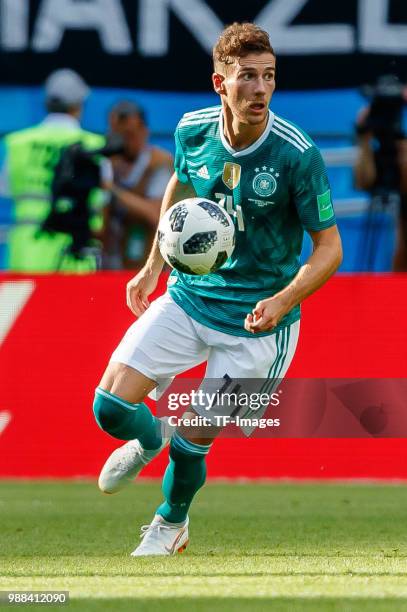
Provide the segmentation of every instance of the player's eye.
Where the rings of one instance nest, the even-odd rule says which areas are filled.
[[[274,73],[266,73],[264,77],[266,81],[272,81],[274,78]]]
[[[252,80],[252,79],[254,76],[254,74],[252,73],[244,73],[243,76],[243,80],[247,81]]]

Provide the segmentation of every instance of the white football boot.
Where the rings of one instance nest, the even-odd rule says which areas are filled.
[[[183,552],[187,546],[189,541],[188,527],[189,521],[188,516],[184,523],[180,524],[168,523],[161,515],[156,515],[150,525],[145,525],[141,527],[141,535],[142,541],[138,547],[130,554],[134,557],[143,556],[168,556]]]
[[[142,469],[168,445],[170,438],[165,437],[162,444],[157,450],[144,450],[142,446],[138,440],[132,440],[115,450],[108,458],[101,471],[98,481],[98,485],[101,491],[108,494],[113,494],[121,490],[130,484],[135,479]]]

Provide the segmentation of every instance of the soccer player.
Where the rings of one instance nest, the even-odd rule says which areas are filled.
[[[127,304],[138,319],[129,329],[113,354],[95,395],[94,413],[100,427],[114,437],[129,441],[110,456],[101,472],[98,485],[104,492],[113,493],[120,489],[169,443],[161,434],[160,423],[142,400],[154,390],[159,397],[176,375],[207,360],[205,379],[260,379],[270,385],[285,375],[295,352],[299,331],[300,303],[325,283],[338,267],[342,257],[341,242],[336,226],[329,184],[320,152],[307,134],[293,123],[274,114],[269,106],[275,87],[276,58],[267,33],[251,23],[234,23],[223,31],[213,51],[214,63],[213,85],[222,105],[184,114],[175,131],[176,151],[175,170],[164,195],[161,214],[181,199],[197,196],[219,201],[235,219],[236,245],[232,256],[218,272],[203,276],[191,276],[175,271],[170,274],[167,293],[150,304],[148,297],[156,287],[164,263],[155,240],[145,267],[127,284]],[[188,511],[194,496],[206,479],[205,458],[214,440],[214,433],[203,434],[182,424],[170,439],[170,460],[163,479],[164,502],[157,509],[151,524],[142,528],[142,542],[131,555],[169,555],[183,550],[188,542]],[[302,267],[298,263],[305,229],[313,240],[313,253]],[[199,414],[199,409],[190,407],[184,417]]]

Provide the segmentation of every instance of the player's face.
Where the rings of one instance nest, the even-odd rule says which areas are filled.
[[[261,124],[266,119],[271,98],[275,88],[275,57],[270,53],[253,53],[238,59],[234,65],[229,67],[224,80],[225,100],[233,115],[242,123],[253,125]]]

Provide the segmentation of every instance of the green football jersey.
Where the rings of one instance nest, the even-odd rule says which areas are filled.
[[[292,309],[273,331],[251,334],[244,329],[244,320],[259,300],[271,297],[289,284],[299,270],[304,230],[319,231],[336,224],[331,198],[330,186],[320,152],[308,135],[293,123],[270,112],[266,129],[258,140],[244,150],[234,150],[224,136],[221,106],[184,114],[175,131],[176,149],[175,170],[180,182],[192,184],[198,197],[208,198],[224,206],[235,222],[236,245],[233,254],[217,272],[200,276],[188,275],[174,270],[169,278],[168,289],[171,296],[192,318],[209,327],[234,335],[252,337],[271,334],[300,318],[300,306]]]

